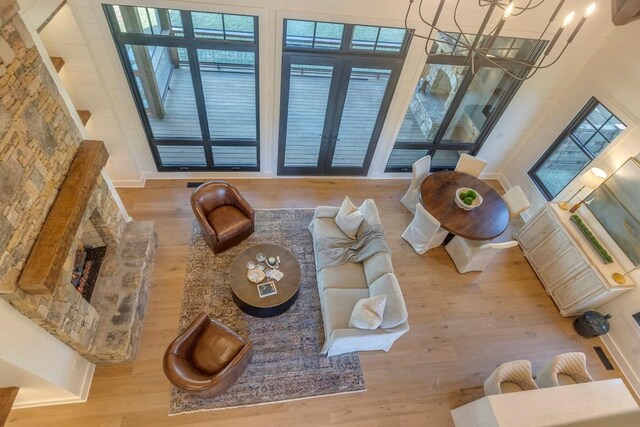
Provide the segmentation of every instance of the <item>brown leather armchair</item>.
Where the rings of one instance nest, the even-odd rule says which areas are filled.
[[[205,240],[211,249],[217,254],[237,244],[252,234],[254,230],[255,211],[232,184],[222,181],[212,181],[201,185],[194,192],[191,197],[192,208],[201,226]]]
[[[171,383],[180,390],[203,397],[213,397],[223,393],[241,377],[253,356],[252,344],[227,327],[216,321],[209,318],[207,313],[201,313],[169,346],[164,355],[163,367],[165,374]]]

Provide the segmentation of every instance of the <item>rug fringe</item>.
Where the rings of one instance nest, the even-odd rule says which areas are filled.
[[[319,398],[326,397],[358,393],[366,392],[368,390],[365,388],[361,390],[355,390],[336,393],[327,394],[323,394],[315,396],[311,396],[289,399],[275,401],[269,402],[265,402],[242,405],[222,407],[218,408],[202,409],[193,410],[189,411],[184,411],[173,413],[167,413],[170,417],[201,412],[208,412],[242,408],[257,406],[262,406],[275,404]]]

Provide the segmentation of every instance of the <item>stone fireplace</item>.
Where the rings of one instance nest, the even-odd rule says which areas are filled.
[[[130,361],[135,357],[145,310],[157,241],[153,223],[131,221],[122,211],[103,171],[108,154],[100,141],[84,141],[17,11],[15,1],[3,2],[0,6],[0,296],[26,316],[89,360],[96,363],[117,363]],[[95,247],[104,246],[100,268],[94,272],[95,286],[90,296],[83,297],[76,287],[84,271],[86,258],[81,270],[77,254],[87,246]]]

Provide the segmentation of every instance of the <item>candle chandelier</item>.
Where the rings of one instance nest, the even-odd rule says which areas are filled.
[[[467,55],[465,63],[471,67],[471,72],[475,74],[477,68],[475,63],[478,58],[482,58],[496,66],[515,79],[523,81],[533,77],[538,70],[550,67],[557,62],[574,39],[590,15],[595,11],[596,3],[592,3],[587,7],[583,16],[575,27],[562,48],[555,49],[560,52],[552,59],[554,55],[550,55],[556,46],[559,38],[575,17],[575,10],[565,16],[555,34],[535,61],[529,62],[505,56],[511,51],[507,48],[494,47],[507,19],[522,15],[526,12],[540,7],[547,0],[519,0],[527,3],[521,6],[516,5],[514,0],[478,0],[478,6],[487,10],[479,29],[472,35],[464,32],[458,22],[458,11],[460,0],[456,0],[453,17],[454,22],[460,34],[459,38],[453,36],[438,27],[438,22],[446,0],[441,0],[431,21],[427,20],[423,12],[423,0],[419,0],[417,8],[421,21],[429,27],[428,35],[417,34],[415,30],[409,28],[408,21],[411,10],[417,0],[410,0],[405,17],[405,29],[415,37],[449,46],[457,52]],[[537,45],[559,14],[566,0],[560,0],[537,41]],[[526,75],[513,74],[507,67],[518,64],[529,67]],[[499,16],[497,22],[493,19],[494,15]],[[434,31],[438,34],[437,39],[433,37]],[[501,55],[501,51],[505,51],[505,55]],[[429,54],[427,42],[427,54]]]

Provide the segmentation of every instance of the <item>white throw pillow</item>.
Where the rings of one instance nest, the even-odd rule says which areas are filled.
[[[372,297],[386,295],[386,301],[385,310],[383,314],[383,320],[381,327],[385,329],[395,327],[407,321],[408,314],[402,293],[396,277],[393,273],[387,273],[369,285],[370,294]]]
[[[350,238],[355,239],[358,230],[364,218],[364,216],[350,200],[347,195],[344,200],[338,213],[335,218],[335,222],[342,232]]]
[[[386,296],[384,295],[377,296],[368,298],[364,298],[358,301],[353,309],[349,323],[349,327],[361,329],[377,329],[381,324],[386,302]]]

